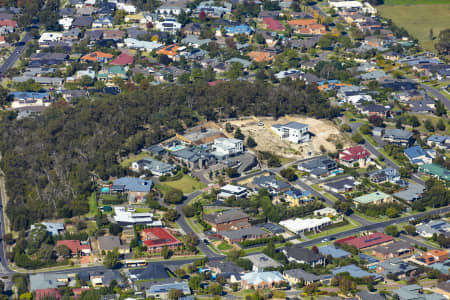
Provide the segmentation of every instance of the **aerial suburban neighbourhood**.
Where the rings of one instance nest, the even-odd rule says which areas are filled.
[[[257,300],[267,299],[450,300],[450,116],[450,1],[444,0],[14,0],[0,1],[0,300],[80,299]]]

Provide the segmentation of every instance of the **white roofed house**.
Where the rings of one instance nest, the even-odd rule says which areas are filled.
[[[247,189],[244,187],[239,186],[235,185],[228,184],[220,188],[220,193],[216,196],[220,199],[226,199],[230,197],[243,198],[247,196]]]
[[[213,150],[212,154],[218,158],[222,158],[223,159],[243,152],[243,141],[238,139],[232,138],[218,138],[214,140],[214,144],[212,146],[212,150]]]
[[[286,124],[278,124],[272,125],[271,129],[274,130],[277,135],[279,135],[281,140],[287,140],[294,143],[301,143],[306,142],[310,140],[309,125],[296,122],[291,122]]]
[[[157,22],[155,28],[161,31],[173,33],[175,33],[181,29],[181,23],[177,22],[176,19],[168,18],[160,22]]]

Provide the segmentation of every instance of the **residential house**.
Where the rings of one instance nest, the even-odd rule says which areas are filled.
[[[322,185],[325,190],[330,191],[334,193],[343,193],[351,191],[356,187],[359,183],[355,181],[352,177],[348,177],[340,180],[323,183]]]
[[[341,243],[356,247],[356,248],[361,250],[366,249],[380,245],[382,245],[390,243],[394,241],[394,238],[383,233],[376,232],[374,233],[359,237],[355,237],[353,236],[338,240],[336,242],[340,244]]]
[[[237,154],[243,153],[243,141],[238,139],[232,138],[218,138],[214,140],[214,144],[212,145],[213,155],[220,159],[224,159]]]
[[[310,177],[311,176],[315,178],[326,177],[330,175],[333,171],[337,169],[337,162],[325,156],[319,156],[321,157],[314,158],[309,160],[305,162],[300,163],[297,168],[299,169],[297,170],[304,171],[310,173]]]
[[[145,293],[145,294],[147,298],[152,298],[164,300],[169,300],[169,292],[172,290],[180,290],[184,296],[189,295],[190,295],[191,291],[187,283],[188,282],[175,282],[173,283],[162,284],[158,284],[151,286],[149,290],[148,288]]]
[[[90,16],[78,16],[80,17],[76,17],[72,23],[72,27],[83,28],[89,28],[91,27],[93,22],[93,18]]]
[[[387,77],[387,75],[384,71],[380,70],[377,69],[377,70],[359,75],[362,81],[366,81],[379,80],[382,78]]]
[[[226,185],[221,187],[217,196],[218,199],[227,199],[230,197],[241,198],[245,198],[247,195],[247,188],[235,185],[228,184]]]
[[[114,181],[113,186],[119,187],[128,194],[128,201],[135,203],[143,203],[145,195],[151,191],[153,187],[153,183],[151,180],[147,180],[139,178],[127,177],[122,177]]]
[[[323,218],[305,219],[300,219],[300,218],[284,220],[279,223],[280,225],[297,234],[300,234],[313,231],[316,232],[320,231],[321,229],[332,224],[332,220],[328,217]]]
[[[62,245],[67,247],[70,251],[72,256],[89,256],[91,253],[91,247],[89,243],[89,241],[83,242],[82,242],[78,240],[58,240],[56,245],[57,247]]]
[[[392,291],[392,295],[397,295],[399,300],[444,300],[448,299],[444,296],[436,293],[424,293],[422,288],[420,285],[414,284],[413,285],[401,286],[401,287],[397,289]]]
[[[201,47],[201,46],[209,44],[212,40],[210,39],[200,39],[198,36],[194,35],[188,35],[180,41],[182,42],[180,43],[197,48]],[[190,53],[186,52],[181,53],[181,56],[182,55],[189,59],[195,59],[196,57],[201,58],[205,57],[207,53],[205,50],[199,49],[192,49]]]
[[[86,62],[95,62],[106,63],[110,61],[115,56],[109,53],[105,53],[100,51],[96,51],[91,53],[90,53],[81,57],[80,60]]]
[[[314,216],[318,217],[323,216],[334,217],[338,215],[338,213],[336,209],[329,207],[324,207],[324,208],[316,210],[313,213]]]
[[[132,4],[122,2],[118,2],[117,1],[116,6],[118,10],[124,10],[126,13],[130,14],[131,13],[136,13],[137,9],[136,6],[135,6]]]
[[[150,41],[142,41],[137,39],[131,38],[125,38],[124,41],[127,48],[132,49],[136,49],[138,50],[150,52],[159,48],[163,46],[161,43],[153,41],[149,42]]]
[[[180,54],[178,53],[186,48],[185,47],[181,47],[176,44],[172,44],[160,49],[157,51],[155,52],[159,55],[165,55],[172,59],[173,59]]]
[[[166,247],[171,250],[176,250],[180,246],[182,246],[182,242],[178,240],[175,236],[166,229],[162,228],[154,227],[156,228],[147,228],[143,230],[140,234],[143,245],[147,247],[147,251],[151,253],[160,253],[164,247]]]
[[[239,243],[246,240],[254,240],[258,239],[267,238],[271,236],[271,234],[266,231],[263,230],[259,227],[253,226],[252,226],[240,229],[235,229],[224,231],[219,231],[218,234],[226,241],[231,244],[234,244]]]
[[[250,67],[251,63],[252,62],[241,58],[237,58],[233,57],[235,58],[231,58],[224,62],[228,65],[231,66],[231,64],[236,63],[238,63],[242,65],[244,69],[248,69]]]
[[[124,39],[125,33],[123,30],[103,30],[103,39],[108,40],[120,41]]]
[[[383,294],[371,293],[367,291],[360,291],[356,293],[356,298],[359,300],[386,300],[386,298]]]
[[[385,203],[390,203],[394,201],[393,197],[380,191],[378,191],[372,193],[354,198],[353,201],[356,206],[369,204],[374,205],[379,205]]]
[[[354,167],[356,164],[360,167],[367,167],[367,166],[370,161],[370,152],[361,146],[357,146],[348,148],[339,153],[339,162],[348,167]]]
[[[172,173],[176,171],[177,170],[177,166],[159,161],[149,157],[142,159],[132,163],[131,168],[135,171],[140,172],[148,170],[149,171],[154,175],[157,176],[167,175]]]
[[[386,118],[390,115],[391,109],[389,106],[385,106],[376,104],[367,104],[369,105],[364,105],[360,106],[357,108],[362,114],[370,117],[371,116],[377,116],[382,118]]]
[[[32,224],[30,230],[31,228],[31,231],[37,227],[35,226],[44,226],[49,234],[49,235],[53,236],[57,236],[65,232],[65,228],[64,223],[44,222],[42,222],[38,224]]]
[[[70,17],[66,17],[62,18],[58,20],[58,24],[62,26],[64,30],[69,30],[71,27],[74,19]]]
[[[81,37],[82,33],[80,29],[76,28],[72,29],[71,29],[63,33],[62,40],[65,41],[69,42],[73,41],[77,41]]]
[[[104,16],[106,17],[101,17],[97,19],[92,22],[92,28],[108,28],[113,27],[113,22],[112,17],[108,16]]]
[[[230,3],[224,2],[223,5],[219,5],[217,2],[211,1],[202,1],[196,8],[194,12],[198,17],[201,12],[203,12],[207,16],[211,18],[221,18],[225,15],[231,13],[232,8],[232,4]]]
[[[170,19],[168,18],[163,21],[159,22],[156,23],[155,27],[156,29],[161,31],[168,32],[175,34],[178,31],[180,31],[182,24],[181,24],[175,20],[177,19]]]
[[[53,101],[49,93],[45,92],[11,92],[10,95],[12,99],[11,107],[15,109],[19,108],[28,107],[33,107],[37,106],[44,107],[51,105]]]
[[[166,269],[162,263],[155,262],[155,263],[148,264],[145,268],[129,269],[128,268],[127,276],[129,280],[133,282],[138,281],[149,281],[169,279],[170,277]]]
[[[369,178],[372,182],[377,183],[377,184],[386,182],[395,183],[401,180],[400,175],[397,170],[389,167],[384,169],[378,170],[369,174]]]
[[[331,270],[334,276],[335,276],[342,273],[349,273],[351,277],[357,278],[373,277],[376,281],[382,278],[378,275],[373,273],[369,273],[368,271],[364,270],[357,266],[353,264],[352,264],[341,267],[336,268],[332,270]]]
[[[171,152],[171,156],[176,160],[192,169],[199,168],[205,168],[216,163],[216,157],[210,153],[209,153],[202,149],[194,147],[189,147],[191,148],[186,148],[179,150]]]
[[[252,272],[244,274],[241,278],[241,285],[243,289],[255,289],[274,288],[286,281],[285,280],[281,273],[277,271],[273,271],[269,272]]]
[[[450,280],[446,281],[444,281],[438,284],[436,288],[435,287],[436,292],[443,295],[447,297],[447,299],[450,298]]]
[[[40,44],[42,43],[59,41],[62,39],[63,35],[63,33],[59,32],[43,32],[38,41]]]
[[[404,261],[399,258],[392,258],[394,259],[387,260],[379,263],[376,267],[376,272],[385,276],[392,274],[396,275],[399,278],[404,278],[409,276],[415,273],[418,269],[415,265],[411,264],[408,262]]]
[[[122,242],[119,237],[115,236],[99,236],[97,241],[98,243],[98,250],[108,252],[112,251],[117,248],[120,254],[125,254],[130,253],[130,248],[128,245],[122,244]]]
[[[318,24],[316,19],[312,18],[310,19],[297,19],[289,20],[288,23],[297,33],[304,34],[320,35],[326,33],[326,28],[324,25]]]
[[[254,177],[250,186],[253,187],[258,190],[262,188],[267,189],[270,194],[275,195],[279,194],[280,193],[286,192],[291,188],[290,184],[285,182],[281,180],[278,180],[274,174],[271,174],[267,175],[262,175],[258,177]]]
[[[409,159],[411,163],[416,164],[420,166],[426,164],[432,164],[433,159],[435,156],[435,150],[428,149],[424,150],[419,146],[414,146],[404,150],[404,152],[405,156]]]
[[[445,221],[441,220],[434,220],[424,224],[420,224],[416,226],[416,230],[419,235],[425,238],[430,238],[435,234],[440,235],[450,231],[450,224]]]
[[[129,79],[128,78],[127,72],[126,70],[123,66],[115,65],[101,70],[98,72],[97,77],[98,80],[106,81],[110,81],[114,79],[115,78],[119,78],[123,80]]]
[[[205,263],[205,267],[209,268],[212,272],[216,274],[216,278],[222,274],[240,274],[244,273],[244,269],[243,269],[234,263],[232,262],[220,260],[210,260]]]
[[[70,280],[69,274],[59,273],[55,273],[42,273],[30,274],[30,290],[32,291],[49,289],[53,289],[65,286],[67,286]]]
[[[309,125],[296,122],[291,122],[286,124],[276,124],[271,126],[271,129],[274,130],[277,135],[279,135],[281,140],[287,140],[294,143],[301,143],[306,142],[310,140]]]
[[[202,27],[201,24],[195,23],[187,23],[182,29],[182,31],[183,35],[187,36],[188,35],[200,36]]]
[[[158,15],[165,16],[177,16],[182,12],[180,11],[185,11],[187,14],[190,10],[186,7],[187,5],[187,1],[181,0],[176,0],[172,1],[167,1],[155,10]]]
[[[253,61],[258,62],[270,62],[274,60],[276,56],[276,53],[271,52],[266,50],[267,51],[252,51],[248,53],[247,52],[247,56]]]
[[[423,264],[427,265],[431,265],[437,263],[443,263],[447,261],[449,256],[447,251],[445,250],[436,249],[425,252],[421,256],[416,258],[417,261]]]
[[[318,247],[318,252],[326,257],[330,256],[334,259],[337,259],[351,257],[351,253],[348,252],[343,250],[332,245],[326,245]]]
[[[394,242],[387,245],[381,245],[371,249],[371,254],[374,256],[382,260],[385,260],[393,258],[400,257],[400,258],[412,256],[414,252],[414,247],[410,244],[406,242],[402,241],[394,241]]]
[[[275,74],[275,77],[279,80],[286,79],[284,78],[292,79],[292,80],[300,78],[303,74],[303,72],[295,69],[288,69],[290,70],[281,71]]]
[[[162,222],[157,220],[153,220],[153,214],[149,212],[138,213],[130,210],[126,210],[125,207],[121,207],[115,206],[114,209],[114,221],[120,225],[126,225],[126,226],[139,224],[154,227],[162,227]],[[110,188],[112,189],[115,187],[113,186]]]
[[[417,200],[422,198],[425,188],[423,185],[417,184],[409,183],[406,189],[395,193],[392,195],[395,197],[410,203]]]
[[[307,286],[313,283],[319,282],[320,281],[320,277],[314,274],[310,273],[307,272],[302,269],[292,269],[290,270],[285,270],[283,273],[284,278],[289,282],[291,286],[295,286],[300,283],[303,282],[303,284]]]
[[[413,135],[411,131],[400,129],[386,129],[385,128],[384,133],[382,136],[382,140],[391,143],[402,146],[411,146],[414,141]]]
[[[308,190],[302,191],[298,189],[294,188],[290,188],[290,189],[281,195],[281,196],[274,198],[275,202],[275,203],[279,203],[282,198],[285,202],[289,203],[289,206],[299,206],[305,203],[309,203],[309,202],[313,201],[312,193]]]
[[[435,178],[437,178],[441,180],[450,181],[450,171],[443,167],[439,165],[435,164],[424,164],[420,166],[419,167],[419,172],[421,172],[429,175]]]
[[[224,27],[225,35],[228,36],[233,36],[241,34],[249,35],[252,34],[253,30],[249,25],[243,24],[239,24],[241,25],[232,26],[228,26]],[[219,28],[216,32],[216,36],[222,36],[222,33],[220,29]]]
[[[326,258],[322,255],[315,252],[307,248],[304,248],[299,245],[293,245],[282,250],[285,255],[289,261],[302,264],[307,264],[312,267],[321,266],[326,266]]]
[[[431,147],[438,147],[438,148],[446,150],[450,149],[450,136],[444,136],[434,135],[427,138],[427,145]]]
[[[95,288],[108,287],[113,281],[117,282],[119,286],[123,286],[123,281],[121,273],[116,270],[105,270],[103,271],[93,271],[89,272],[89,271],[84,272],[82,271],[78,273],[80,280],[90,282],[90,285]]]
[[[273,31],[284,31],[285,29],[283,25],[277,20],[271,17],[266,17],[261,20],[266,28],[267,29]]]
[[[58,299],[58,300],[62,297],[57,288],[52,288],[54,289],[41,289],[35,290],[35,298],[36,300],[47,299],[51,298],[52,299]]]
[[[240,209],[232,209],[227,211],[217,212],[212,212],[214,213],[204,215],[203,218],[205,222],[212,226],[212,231],[216,232],[223,231],[232,230],[236,230],[250,227],[249,220],[249,216]]]

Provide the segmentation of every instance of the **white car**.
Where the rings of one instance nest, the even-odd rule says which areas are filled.
[[[258,126],[264,126],[264,123],[262,122],[258,122]]]

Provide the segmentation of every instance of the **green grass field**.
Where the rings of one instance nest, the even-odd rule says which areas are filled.
[[[161,184],[175,188],[183,192],[183,194],[188,194],[206,187],[206,184],[203,183],[192,177],[188,175],[184,175],[181,179],[174,181],[170,181],[162,182]]]
[[[89,211],[88,215],[90,216],[94,216],[96,215],[98,211],[97,206],[96,194],[94,191],[89,198]]]
[[[136,155],[131,155],[126,159],[119,163],[123,167],[130,167],[131,164],[136,161],[150,156],[149,153],[143,152],[140,153]]]
[[[447,0],[385,0],[385,5],[376,7],[380,14],[384,17],[392,19],[395,24],[406,29],[409,33],[409,34],[418,39],[420,43],[425,49],[434,51],[434,45],[435,41],[430,40],[429,35],[431,29],[433,30],[434,36],[438,36],[439,32],[444,29],[450,28],[450,2]]]

